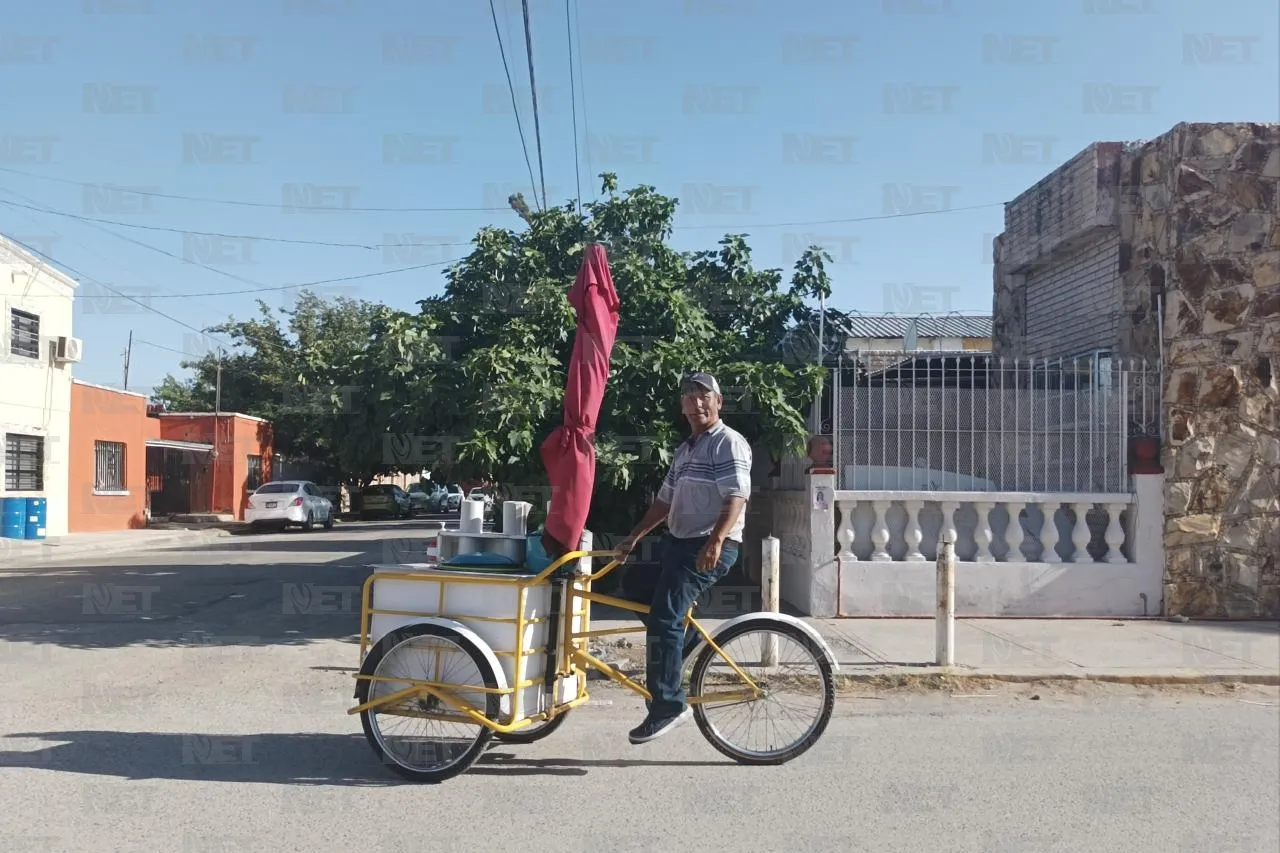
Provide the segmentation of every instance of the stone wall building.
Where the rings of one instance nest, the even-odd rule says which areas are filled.
[[[1135,143],[1095,143],[1006,206],[1004,231],[995,242],[993,349],[1004,356],[1068,357],[1098,353],[1155,360],[1162,366],[1161,463],[1165,471],[1165,613],[1209,617],[1280,617],[1280,125],[1183,123],[1156,139]]]

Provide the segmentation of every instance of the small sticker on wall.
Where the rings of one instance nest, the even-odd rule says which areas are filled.
[[[814,490],[813,509],[816,510],[826,511],[830,509],[829,497],[826,488],[818,488]]]

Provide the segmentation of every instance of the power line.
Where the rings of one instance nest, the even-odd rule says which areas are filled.
[[[249,289],[216,291],[192,293],[148,294],[146,299],[184,299],[205,297],[238,295],[265,292],[276,292],[290,290],[301,290],[316,286],[377,277],[443,266],[463,260],[462,257],[448,260],[338,277],[277,286],[260,285]],[[98,280],[80,273],[61,261],[52,259],[42,254],[49,261],[70,271],[90,282],[112,289]],[[25,245],[14,239],[25,248]]]
[[[175,299],[201,297],[235,295],[250,293],[304,289],[314,286],[371,278],[436,267],[444,266],[462,260],[462,257],[448,260],[392,269],[280,286],[263,286],[245,290],[221,291],[187,294],[157,294],[148,298],[170,298]]]
[[[281,209],[283,204],[241,200],[219,199],[127,188],[128,193],[140,196],[201,203],[248,207]],[[508,207],[446,207],[426,208],[404,207],[343,207],[343,212],[461,213],[466,212],[490,212],[507,211]],[[102,187],[127,189],[110,184],[84,182],[37,174],[0,166],[0,171],[63,184],[85,187]]]
[[[405,248],[424,245],[452,247],[470,245],[470,243],[387,243],[367,244],[285,238],[257,235],[231,234],[127,222],[96,217],[92,217],[52,208],[22,204],[17,202],[0,199],[1,204],[69,218],[85,222],[105,224],[123,227],[188,235],[216,237],[230,239],[342,248],[355,248],[375,251],[380,249],[401,247]]]
[[[20,246],[25,250],[71,273],[80,279],[92,282],[131,302],[176,324],[199,334],[206,334],[206,332],[155,308],[111,286],[99,281],[68,264],[57,260],[15,238],[9,237],[12,242]]]
[[[568,61],[571,90],[571,105],[573,128],[574,164],[578,215],[581,216],[582,201],[579,144],[577,116],[577,103],[573,56],[574,47],[570,9],[571,0],[565,0],[565,11]]]
[[[544,163],[540,130],[540,119],[538,107],[536,83],[534,71],[533,51],[531,37],[531,27],[528,0],[522,0],[523,19],[533,115],[542,195],[542,207],[544,211],[547,206]]]
[[[746,231],[753,229],[808,226],[812,225],[839,224],[888,220],[929,215],[949,214],[1005,206],[1009,202],[995,202],[984,204],[932,210],[848,218],[777,223],[765,223],[736,226],[716,225],[687,225],[673,226],[673,230],[696,230],[715,229],[735,232],[740,229]]]
[[[494,0],[489,0],[495,32],[507,81],[523,155],[527,166],[532,188],[534,181],[533,169],[529,156],[526,138],[524,134],[514,87],[497,18]],[[545,201],[545,188],[543,193]],[[535,192],[535,205],[537,200]]]
[[[1006,206],[1008,202],[1003,201],[967,206],[932,210],[858,217],[773,223],[754,223],[738,225],[675,225],[672,230],[724,230],[734,232],[756,229],[879,221],[928,215],[947,214]],[[407,248],[422,245],[461,246],[471,243],[416,244],[363,244],[322,241],[310,241],[248,235],[234,235],[146,225],[94,218],[50,208],[28,207],[27,209],[78,219],[89,223],[100,222],[126,227],[209,236],[259,240],[267,242],[297,243],[311,245],[373,249],[400,247]],[[474,209],[351,208],[347,210],[361,210],[391,212],[429,212],[445,210],[458,211]],[[227,201],[147,193],[130,189],[130,194],[149,195],[215,203],[241,203]],[[94,185],[36,175],[0,166],[0,172],[8,172],[66,183],[88,186]],[[583,97],[583,133],[589,135],[584,92]],[[479,208],[473,210],[510,211],[509,207],[497,208]],[[586,155],[588,169],[592,168],[589,146]],[[25,206],[0,199],[0,203],[18,207]],[[125,240],[124,236],[102,229],[107,233]],[[534,180],[531,163],[529,167],[531,181]],[[581,59],[579,44],[579,68]],[[270,207],[279,205],[261,205]]]
[[[72,274],[82,281],[92,282],[120,297],[137,305],[141,308],[163,318],[199,335],[211,338],[215,341],[221,340],[228,348],[236,347],[236,342],[229,338],[220,338],[207,330],[198,328],[96,279],[71,265],[57,260],[15,238],[9,237],[8,239],[32,254]],[[296,350],[265,339],[252,339],[247,342],[257,350],[273,350],[284,355],[294,355]],[[292,287],[303,287],[307,285],[292,285],[285,288],[257,288],[251,291],[237,291],[238,293],[285,289]],[[192,354],[148,342],[142,342],[189,357]],[[369,275],[389,274],[419,267],[412,267],[398,270],[389,270]],[[225,295],[225,293],[185,294],[193,298],[198,296]],[[433,263],[421,266],[433,266]],[[312,282],[318,284],[324,282]]]
[[[319,285],[370,278],[447,265],[463,260],[462,257],[390,269],[280,286],[271,286],[198,262],[190,262],[168,251],[114,232],[95,224],[90,218],[78,217],[86,220],[90,226],[118,239],[161,254],[184,263],[193,263],[209,271],[253,286],[250,290],[216,291],[200,293],[162,294],[149,295],[148,298],[195,298],[207,296],[221,296],[298,289]],[[91,277],[81,273],[75,273],[83,278],[119,294],[116,290]],[[75,272],[73,268],[40,252],[35,253],[55,264]],[[0,203],[36,210],[40,209],[0,199]],[[13,240],[19,244],[31,250],[19,241]],[[7,191],[14,195],[25,196]]]
[[[583,63],[581,49],[581,28],[579,14],[579,8],[577,0],[573,0],[574,28],[578,35],[574,48],[577,58],[577,64],[579,71],[582,95],[583,135],[586,139],[590,139],[589,123],[587,116],[587,100],[585,78],[582,74]],[[591,180],[595,180],[595,174],[591,154],[590,145],[586,145],[586,161]]]
[[[139,339],[132,341],[136,344],[141,344],[169,352],[185,356],[190,356],[191,354],[182,350],[155,343],[150,341]]]

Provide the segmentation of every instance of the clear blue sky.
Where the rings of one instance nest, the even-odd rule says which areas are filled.
[[[1280,121],[1279,21],[1276,0],[790,0],[575,0],[584,63],[578,110],[583,197],[595,195],[599,170],[615,170],[623,187],[645,182],[685,200],[677,222],[678,248],[712,247],[725,231],[747,231],[758,265],[790,269],[803,242],[824,241],[834,256],[835,307],[866,312],[991,311],[990,238],[1002,229],[1001,205],[1095,140],[1150,139],[1181,121]],[[157,228],[367,245],[418,241],[465,244],[483,224],[520,225],[504,198],[518,188],[533,202],[487,2],[391,0],[49,0],[10,6],[0,40],[0,104],[7,119],[0,135],[0,200]],[[0,230],[51,255],[83,281],[74,332],[87,344],[79,378],[119,385],[122,352],[131,329],[135,342],[130,388],[147,390],[201,343],[196,330],[251,311],[255,295],[284,306],[290,284],[384,271],[461,256],[466,246],[371,249],[182,237],[182,233],[104,225],[0,203]],[[536,0],[530,4],[548,194],[554,204],[576,195],[564,2]],[[313,288],[407,307],[443,286],[437,267]],[[532,157],[534,144],[519,1],[495,0]],[[452,212],[401,211],[283,212],[286,184],[329,187],[289,197],[357,208],[471,208]],[[84,183],[140,188],[153,193],[259,203],[235,205],[85,190]],[[946,206],[954,212],[850,222],[801,223],[867,218]],[[174,319],[110,295],[94,282],[110,285]],[[387,134],[407,134],[389,154]]]

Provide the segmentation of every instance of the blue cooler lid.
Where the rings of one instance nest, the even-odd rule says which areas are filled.
[[[502,554],[483,552],[459,554],[442,565],[446,567],[461,568],[474,568],[478,569],[493,568],[509,569],[519,565],[516,561]]]

